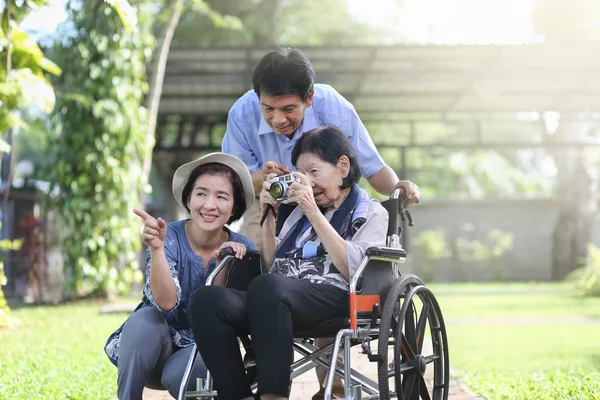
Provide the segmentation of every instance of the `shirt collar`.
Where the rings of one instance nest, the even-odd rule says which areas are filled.
[[[315,115],[312,106],[306,109],[305,112],[304,117],[298,129],[299,133],[304,133],[316,128],[317,126]],[[261,135],[274,132],[270,126],[266,122],[261,112],[261,117],[260,124],[258,130],[258,135]]]

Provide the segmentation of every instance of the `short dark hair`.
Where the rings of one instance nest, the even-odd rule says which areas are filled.
[[[316,155],[322,160],[331,164],[336,165],[340,157],[344,155],[350,160],[350,167],[348,175],[344,178],[340,189],[348,188],[358,182],[361,176],[360,167],[354,150],[347,138],[341,130],[334,126],[318,127],[302,135],[295,144],[292,153],[292,164],[296,166],[298,159],[302,154],[309,153]]]
[[[254,90],[258,97],[263,93],[270,96],[289,95],[298,95],[304,101],[306,101],[314,86],[315,73],[311,63],[305,55],[300,51],[296,49],[287,47],[282,47],[277,50],[267,53],[259,62],[253,72],[252,81]]]
[[[214,175],[220,175],[227,176],[230,180],[232,186],[234,203],[232,215],[226,224],[230,224],[240,219],[246,210],[246,202],[243,187],[239,176],[232,168],[220,163],[207,163],[199,166],[190,173],[188,180],[182,192],[182,201],[189,214],[190,211],[187,205],[194,184],[198,177],[205,174]]]

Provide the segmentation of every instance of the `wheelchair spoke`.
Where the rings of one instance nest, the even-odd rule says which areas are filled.
[[[408,400],[412,398],[413,388],[414,390],[416,379],[417,381],[417,374],[411,374],[403,381],[401,387],[402,387],[403,399]]]
[[[408,372],[413,371],[416,369],[416,365],[406,362],[401,364],[399,370],[400,374],[405,374]],[[397,374],[396,373],[395,369],[392,369],[388,370],[388,376],[389,378],[393,377]],[[393,365],[394,364],[396,362],[392,361]]]
[[[414,360],[415,358],[415,352],[404,335],[401,335],[402,339],[401,345],[402,353],[401,355],[403,360]]]
[[[424,300],[422,309],[418,320],[417,327],[416,337],[417,351],[418,354],[422,354],[423,344],[425,340],[424,336],[425,334],[425,329],[427,325],[427,321],[430,309],[429,308],[429,302]]]
[[[423,357],[425,361],[426,364],[429,364],[439,359],[440,357],[437,355],[428,355],[430,356]]]
[[[427,386],[425,381],[423,377],[421,377],[420,380],[420,396],[422,400],[431,400]]]
[[[413,352],[413,356],[409,359],[414,359],[414,354],[419,354],[417,346],[417,340],[415,320],[415,315],[413,310],[414,306],[414,302],[409,309],[405,319],[404,327],[406,340],[410,347]]]

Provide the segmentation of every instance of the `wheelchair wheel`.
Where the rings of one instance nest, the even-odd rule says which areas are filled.
[[[395,398],[407,400],[447,399],[449,388],[449,366],[447,337],[445,327],[439,306],[431,291],[415,275],[403,275],[394,284],[388,293],[382,312],[378,345],[378,381],[381,400]],[[393,358],[390,363],[390,352]]]

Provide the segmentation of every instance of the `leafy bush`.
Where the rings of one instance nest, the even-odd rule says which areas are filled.
[[[475,240],[470,240],[462,238],[457,238],[455,242],[459,258],[462,262],[480,262],[484,263],[486,267],[493,275],[494,281],[503,281],[505,278],[505,268],[502,257],[505,253],[513,248],[513,234],[498,229],[492,229],[487,234],[486,242]]]
[[[0,329],[7,326],[12,325],[14,320],[10,315],[10,311],[2,290],[1,291],[2,286],[6,285],[7,279],[4,273],[4,262],[0,257]],[[10,240],[2,239],[0,242],[0,251],[7,252],[5,251],[17,250],[22,246],[22,240]],[[0,221],[0,230],[3,224]]]
[[[574,283],[581,293],[586,296],[600,296],[600,249],[595,245],[590,243],[588,246],[588,261],[586,265],[572,272],[566,277],[567,281]]]
[[[452,256],[452,252],[448,247],[445,238],[445,234],[443,230],[439,229],[434,229],[430,230],[424,230],[413,240],[413,244],[421,249],[427,258],[427,259],[432,261],[450,257]],[[433,280],[433,268],[430,262],[425,262],[422,266],[422,279],[427,282]]]

